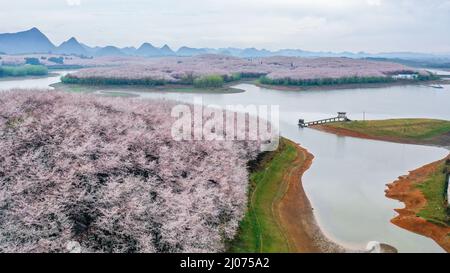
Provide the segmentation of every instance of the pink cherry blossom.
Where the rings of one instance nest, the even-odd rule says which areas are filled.
[[[174,121],[170,114],[173,103],[166,101],[152,101],[144,102],[131,99],[98,97],[91,95],[78,95],[50,91],[28,90],[13,90],[1,94],[0,104],[0,252],[66,252],[74,242],[80,244],[83,252],[219,252],[225,249],[224,241],[233,238],[246,209],[248,177],[247,162],[256,157],[258,143],[250,141],[174,141],[171,137],[171,126]]]

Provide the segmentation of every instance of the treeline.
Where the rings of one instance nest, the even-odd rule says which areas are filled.
[[[76,77],[69,74],[61,78],[61,82],[68,84],[104,85],[132,85],[155,86],[162,86],[168,84],[173,84],[192,85],[196,88],[221,88],[226,83],[237,81],[244,79],[254,79],[259,78],[260,84],[273,85],[296,86],[322,86],[329,85],[352,84],[390,83],[397,80],[391,77],[356,77],[358,76],[335,78],[311,79],[299,79],[285,78],[273,79],[266,76],[262,73],[234,73],[230,75],[208,75],[196,77],[192,74],[186,75],[178,81],[169,81],[162,79],[145,78],[139,79],[114,78],[94,77]],[[438,76],[434,74],[423,75],[419,74],[415,80],[420,81],[439,80]]]
[[[189,75],[185,77],[179,81],[169,81],[162,79],[155,79],[149,78],[137,79],[115,78],[91,77],[84,77],[82,78],[73,76],[69,74],[60,78],[62,83],[69,84],[101,85],[130,85],[153,86],[162,86],[168,84],[173,84],[192,85],[196,88],[222,88],[225,82],[224,77],[217,75],[210,75],[198,77],[189,76]]]
[[[218,75],[210,75],[208,76],[203,76],[195,79],[193,84],[195,88],[219,88],[223,86],[224,82],[224,80],[222,76]]]
[[[164,79],[152,79],[148,78],[138,79],[113,78],[91,77],[82,78],[74,77],[69,74],[68,75],[61,77],[61,82],[67,84],[73,84],[96,85],[134,85],[157,86],[161,86],[167,83]]]
[[[180,81],[167,81],[163,79],[154,79],[150,78],[136,79],[114,78],[90,77],[82,78],[74,77],[69,74],[65,76],[61,77],[61,82],[67,84],[97,85],[120,85],[161,86],[168,84],[175,84],[192,85],[197,88],[219,88],[223,86],[225,81],[222,76],[218,75],[214,75],[204,76],[192,79],[184,79]]]
[[[26,65],[22,66],[0,66],[0,77],[14,77],[33,76],[43,76],[48,74],[48,68],[44,66],[40,65]]]
[[[273,79],[263,76],[259,80],[260,84],[274,85],[297,86],[320,86],[327,85],[350,84],[355,84],[359,83],[360,84],[365,83],[363,84],[372,83],[385,83],[395,81],[390,77],[355,77],[357,76],[351,77],[334,78],[312,79],[295,79],[287,78]]]
[[[418,75],[417,80],[422,81],[439,80],[440,78],[437,74],[429,73],[428,75],[424,75],[420,74]]]
[[[116,78],[94,77],[79,77],[69,74],[60,78],[62,83],[69,84],[99,85],[125,85],[158,86],[169,84],[191,85],[197,88],[219,88],[223,87],[225,83],[235,82],[244,79],[256,79],[264,75],[264,73],[234,73],[230,75],[220,75],[216,74],[200,76],[201,77],[196,76],[192,73],[183,76],[182,78],[175,81],[170,81],[163,79],[146,78],[138,79]]]

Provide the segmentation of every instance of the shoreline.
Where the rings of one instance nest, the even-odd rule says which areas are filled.
[[[310,202],[303,188],[303,183],[302,178],[305,172],[311,167],[314,156],[304,148],[297,144],[292,142],[296,146],[297,152],[297,156],[289,170],[283,174],[283,182],[287,184],[285,193],[276,206],[278,213],[279,221],[285,232],[289,241],[289,246],[294,253],[337,253],[348,252],[345,248],[329,240],[323,233],[317,222]]]
[[[392,142],[402,144],[420,145],[427,146],[432,146],[441,148],[450,149],[448,145],[450,141],[450,134],[448,134],[427,140],[423,140],[423,141],[386,136],[380,137],[382,136],[375,136],[343,128],[339,128],[323,125],[316,125],[309,127],[312,129],[341,136],[351,137],[372,140]]]
[[[402,81],[383,83],[351,84],[341,84],[317,86],[294,86],[272,85],[262,84],[258,82],[253,82],[253,84],[259,87],[263,88],[276,90],[283,91],[330,91],[335,90],[358,89],[371,89],[391,87],[398,86],[425,86],[432,84],[449,84],[449,82],[444,80],[431,80],[433,81],[417,82]]]
[[[405,208],[395,210],[399,215],[390,221],[397,226],[407,230],[427,237],[432,239],[443,248],[446,252],[450,253],[450,240],[448,239],[450,235],[450,226],[446,227],[432,223],[423,218],[416,216],[427,203],[427,201],[424,195],[416,186],[422,183],[430,173],[434,172],[439,165],[448,158],[450,158],[450,155],[444,159],[429,164],[410,172],[408,175],[400,177],[397,181],[387,185],[386,197],[399,201],[405,204]]]
[[[409,172],[409,174],[399,177],[399,179],[387,185],[385,192],[386,197],[403,203],[405,207],[402,209],[394,209],[398,214],[395,218],[391,219],[391,223],[399,227],[409,231],[429,238],[433,240],[447,252],[450,253],[450,227],[436,224],[416,215],[426,206],[427,201],[421,190],[416,187],[425,181],[428,175],[434,171],[444,161],[450,158],[450,154],[445,158],[431,163]],[[311,128],[321,131],[338,135],[373,140],[384,141],[407,144],[433,146],[448,149],[448,141],[446,147],[440,144],[441,141],[445,141],[445,139],[438,139],[427,141],[408,140],[394,137],[386,137],[372,136],[362,133],[346,129],[330,127],[331,126],[318,125]]]
[[[61,82],[56,83],[49,86],[58,90],[70,92],[96,92],[108,90],[109,91],[113,91],[109,93],[114,93],[114,91],[126,92],[126,91],[139,92],[156,92],[179,93],[209,94],[233,94],[246,92],[244,90],[227,85],[221,88],[214,89],[212,88],[196,88],[192,86],[188,85],[173,85],[156,86],[134,85],[97,85],[75,84],[65,84]]]
[[[0,82],[5,81],[10,81],[23,80],[42,79],[53,77],[55,77],[59,75],[58,73],[49,72],[48,74],[39,76],[28,76],[30,75],[24,76],[12,76],[0,77]]]
[[[341,245],[333,240],[324,233],[316,219],[313,208],[305,192],[302,179],[304,174],[312,165],[314,156],[298,144],[290,140],[283,138],[284,147],[275,154],[268,154],[257,163],[257,168],[253,173],[260,177],[272,177],[268,180],[255,181],[251,178],[247,213],[240,225],[240,230],[228,248],[228,252],[235,253],[363,253],[371,253],[365,249],[356,249]],[[280,169],[280,155],[288,150],[296,154],[281,165],[282,171],[278,177],[274,179],[273,174],[274,163]],[[380,242],[380,253],[397,253],[396,248]],[[265,224],[270,223],[271,230],[269,234]],[[253,220],[255,226],[248,222]],[[266,195],[268,189],[271,195]]]
[[[276,151],[260,154],[257,159],[249,162],[250,174],[247,207],[244,218],[240,221],[238,231],[234,239],[228,242],[226,248],[228,253],[345,253],[351,251],[335,243],[324,234],[316,220],[312,206],[303,188],[302,179],[303,175],[312,165],[314,156],[298,144],[283,137],[280,140],[280,146]]]
[[[246,92],[242,90],[234,87],[240,84],[251,84],[263,88],[281,91],[290,91],[294,92],[305,91],[327,91],[340,90],[363,89],[372,89],[399,86],[422,86],[426,87],[429,85],[438,84],[443,85],[450,84],[450,82],[443,79],[418,82],[404,81],[399,80],[399,81],[380,83],[364,83],[344,84],[340,84],[316,86],[294,86],[274,85],[260,84],[257,78],[248,78],[224,83],[223,87],[217,89],[218,93],[235,93]],[[74,85],[78,87],[91,88],[128,89],[141,89],[145,92],[145,89],[152,91],[161,91],[180,90],[171,92],[182,92],[183,89],[187,90],[198,89],[191,85],[181,84],[167,84],[159,86],[143,85],[134,85],[122,84],[118,85],[108,84],[91,85],[87,84],[66,84],[61,82],[57,83],[66,86]],[[211,93],[214,88],[198,88],[200,91],[188,91],[195,93]]]

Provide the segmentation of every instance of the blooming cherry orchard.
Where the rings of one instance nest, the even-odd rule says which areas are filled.
[[[68,79],[81,80],[90,80],[90,82],[103,82],[107,80],[135,81],[150,80],[158,80],[167,83],[186,83],[187,79],[195,78],[207,75],[219,75],[226,79],[231,79],[238,74],[244,77],[254,77],[266,76],[272,80],[288,79],[297,80],[328,79],[336,79],[348,77],[387,77],[400,73],[426,73],[403,65],[389,62],[362,60],[364,59],[336,58],[329,57],[318,58],[280,57],[254,58],[241,58],[218,55],[203,55],[192,57],[155,58],[151,59],[126,57],[120,58],[98,58],[82,61],[100,67],[90,68],[68,75]]]
[[[246,209],[248,181],[247,163],[258,155],[258,141],[207,141],[203,140],[177,141],[171,137],[171,128],[175,118],[171,117],[171,110],[175,104],[165,101],[139,101],[131,99],[98,97],[89,95],[78,95],[49,91],[27,90],[15,90],[1,94],[0,104],[0,252],[216,252],[225,250],[225,241],[233,238]]]

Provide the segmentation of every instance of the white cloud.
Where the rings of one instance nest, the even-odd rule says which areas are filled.
[[[382,4],[381,0],[367,0],[367,4],[370,6],[380,6]]]
[[[185,45],[199,47],[224,47],[228,46],[276,49],[281,48],[299,48],[307,50],[342,51],[422,51],[426,52],[441,51],[450,51],[450,35],[446,35],[450,21],[450,0],[243,0],[92,0],[88,1],[72,0],[18,0],[2,2],[0,32],[12,32],[22,30],[36,26],[46,33],[53,42],[59,43],[74,35],[81,41],[91,45],[101,45],[112,44],[120,46],[139,45],[145,41],[158,45],[168,44],[175,48]]]
[[[67,4],[67,5],[72,6],[80,6],[81,4],[81,0],[66,0]]]

